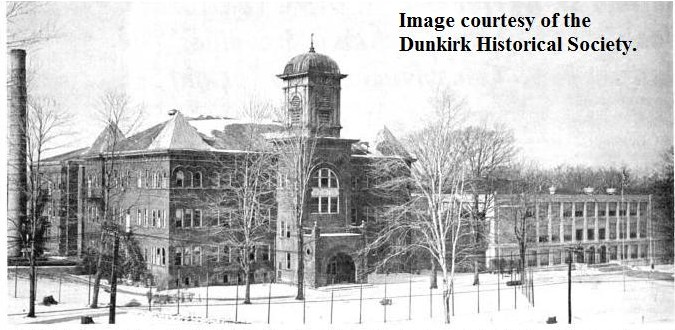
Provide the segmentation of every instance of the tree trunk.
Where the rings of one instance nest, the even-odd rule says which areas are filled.
[[[297,293],[296,300],[304,300],[304,258],[303,254],[304,238],[302,224],[300,220],[297,227],[298,237],[297,256],[298,260],[297,275]]]
[[[431,258],[431,263],[430,282],[430,289],[436,289],[438,288],[437,283],[437,269],[435,260],[433,256]]]
[[[109,324],[115,324],[116,314],[116,296],[117,284],[116,267],[117,257],[119,249],[119,239],[116,233],[113,244],[113,256],[111,270],[111,284],[110,293],[109,316]]]
[[[450,323],[451,308],[450,303],[451,296],[452,294],[451,289],[451,285],[452,284],[448,283],[447,277],[444,277],[443,282],[443,302],[445,323],[448,324]]]
[[[478,260],[474,260],[473,265],[474,271],[474,275],[473,286],[478,285],[480,284],[479,279],[479,275],[478,268],[479,268],[478,264]],[[474,258],[477,258],[477,256],[474,256]]]
[[[103,274],[102,271],[102,264],[103,252],[105,249],[104,234],[102,229],[101,234],[99,248],[97,259],[96,268],[96,272],[94,278],[93,291],[92,296],[92,300],[89,308],[98,308],[98,300],[100,284],[101,279]]]
[[[522,242],[520,246],[520,264],[518,268],[520,273],[520,276],[521,282],[524,278],[524,271],[526,267],[526,247],[525,242]]]
[[[246,304],[251,304],[250,295],[250,278],[251,273],[250,264],[245,270],[244,268],[245,282],[245,299],[243,303]]]
[[[35,254],[34,250],[31,250],[30,257],[30,270],[29,277],[30,285],[29,308],[28,317],[35,317],[35,311],[36,289],[36,273],[35,258]],[[31,243],[32,248],[34,248],[34,243]]]

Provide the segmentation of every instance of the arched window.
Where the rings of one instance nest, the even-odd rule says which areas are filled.
[[[163,172],[163,177],[162,184],[163,188],[167,188],[169,187],[169,183],[166,171]]]
[[[164,265],[166,264],[166,257],[165,248],[162,248],[161,251],[161,264]]]
[[[184,185],[184,178],[185,180],[184,174],[182,171],[178,171],[176,174],[176,186],[179,187],[183,187]]]
[[[331,169],[327,168],[321,168],[314,172],[312,183],[314,187],[325,188],[339,188],[339,185],[337,176]]]
[[[185,187],[190,187],[192,186],[192,182],[193,176],[192,172],[187,171],[185,177]]]
[[[193,187],[201,188],[202,186],[202,177],[201,172],[195,172],[193,178]]]
[[[310,204],[310,210],[312,213],[327,214],[339,214],[339,182],[338,177],[335,172],[328,168],[320,168],[314,172],[311,182],[312,182],[312,198]]]

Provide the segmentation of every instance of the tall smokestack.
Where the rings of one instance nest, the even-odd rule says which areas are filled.
[[[12,49],[9,55],[9,61],[8,108],[8,153],[7,157],[8,165],[8,188],[7,217],[8,215],[7,248],[8,257],[18,257],[21,252],[20,225],[26,221],[26,215],[27,199],[26,195],[27,183],[27,168],[26,151],[27,145],[26,132],[27,126],[26,122],[27,108],[26,72],[25,68],[26,52],[20,49]]]

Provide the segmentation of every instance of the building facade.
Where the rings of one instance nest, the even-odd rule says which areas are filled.
[[[228,214],[219,203],[214,204],[236,177],[237,160],[247,153],[242,146],[243,135],[253,126],[261,136],[282,132],[287,126],[280,123],[249,123],[230,118],[205,116],[187,118],[178,110],[170,110],[168,120],[128,137],[113,125],[106,127],[91,146],[43,160],[44,177],[54,192],[49,194],[51,232],[50,253],[86,258],[97,250],[105,218],[117,225],[134,242],[121,250],[122,255],[138,254],[145,263],[149,276],[143,280],[163,288],[205,285],[207,279],[211,285],[244,283],[237,257],[254,259],[253,282],[297,282],[297,258],[305,258],[305,283],[311,287],[363,280],[364,261],[356,256],[364,243],[363,223],[372,218],[374,204],[366,198],[368,163],[379,156],[392,156],[391,152],[380,150],[376,144],[372,149],[355,139],[340,138],[340,81],[347,76],[340,73],[337,63],[327,56],[317,53],[312,46],[309,52],[293,57],[278,76],[283,82],[284,107],[290,126],[302,134],[310,133],[314,156],[306,201],[302,228],[296,228],[291,190],[283,174],[290,169],[279,166],[272,206],[255,211],[272,233],[248,256],[243,255],[225,239],[228,228]],[[399,144],[390,132],[385,131],[383,145]],[[298,249],[298,230],[304,234],[303,249]]]
[[[526,247],[525,258],[528,267],[545,267],[565,264],[568,257],[567,248],[579,247],[579,253],[573,253],[573,262],[590,264],[607,263],[619,261],[627,263],[645,264],[653,260],[656,242],[652,238],[651,195],[628,195],[592,194],[562,195],[555,194],[526,196],[518,195],[498,195],[495,199],[494,216],[489,218],[489,229],[488,247],[486,253],[486,265],[492,269],[499,267],[501,261],[502,266],[517,263],[521,253],[519,243],[523,239]]]

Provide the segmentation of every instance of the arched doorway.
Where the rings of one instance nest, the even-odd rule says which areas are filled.
[[[352,258],[348,255],[344,253],[338,253],[329,259],[326,270],[327,280],[327,284],[350,283],[355,283],[355,277],[356,269],[355,264]]]

